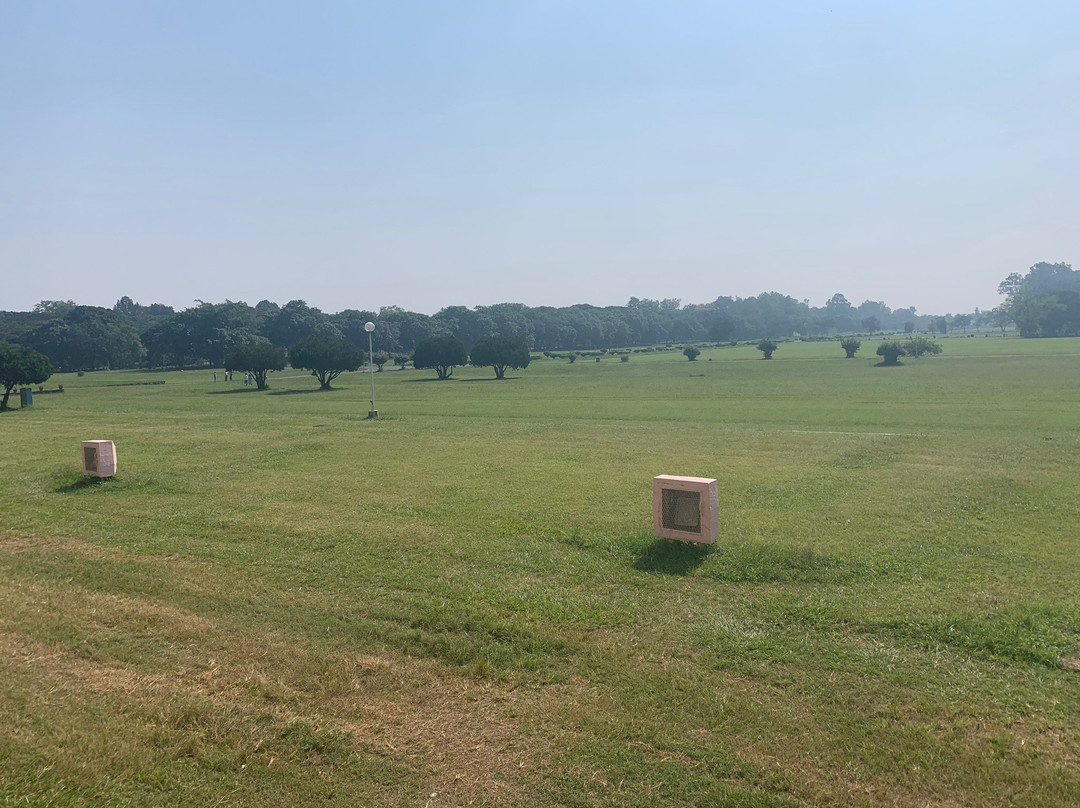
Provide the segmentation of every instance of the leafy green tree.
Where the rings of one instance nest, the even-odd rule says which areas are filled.
[[[283,370],[285,366],[285,356],[283,350],[264,340],[259,340],[236,346],[224,357],[224,367],[228,370],[238,370],[250,373],[256,383],[257,389],[264,390],[268,387],[267,379],[269,372]]]
[[[985,319],[988,324],[1001,330],[1003,336],[1009,325],[1013,324],[1012,316],[1011,312],[1005,303],[995,308],[985,314]]]
[[[696,347],[692,346],[688,346],[683,349],[683,353],[689,361],[695,361],[702,351]]]
[[[418,369],[435,369],[438,379],[443,380],[450,378],[453,373],[453,367],[466,364],[467,358],[467,353],[462,341],[452,335],[442,335],[427,338],[418,343],[413,354],[413,366]]]
[[[877,355],[882,356],[883,360],[882,364],[888,366],[900,365],[899,358],[905,354],[905,347],[897,340],[890,340],[881,343],[876,350]]]
[[[470,361],[475,366],[492,366],[497,380],[504,379],[504,375],[507,368],[522,369],[527,367],[531,359],[528,346],[524,340],[516,336],[505,334],[500,334],[493,336],[484,337],[477,341],[470,354]]]
[[[842,339],[840,343],[846,354],[846,358],[854,358],[861,345],[861,341],[853,337],[847,337],[849,338]]]
[[[0,412],[7,410],[10,393],[17,385],[40,384],[46,381],[53,373],[54,369],[48,357],[41,353],[25,346],[16,346],[6,343],[0,343],[0,384],[3,388],[3,395],[0,401]]]
[[[313,336],[293,346],[290,350],[290,364],[294,367],[308,370],[320,383],[320,390],[331,390],[331,382],[344,372],[358,370],[364,363],[365,355],[362,350],[343,338]]]
[[[777,350],[778,346],[774,340],[770,339],[763,339],[757,344],[757,348],[764,354],[763,358],[767,360],[771,359],[774,352]]]

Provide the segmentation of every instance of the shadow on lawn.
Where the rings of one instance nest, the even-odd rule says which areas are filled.
[[[657,539],[639,554],[633,565],[636,570],[647,572],[656,572],[672,575],[688,575],[700,567],[712,552],[712,545],[699,545],[682,541],[670,542],[664,539]]]
[[[302,389],[276,390],[269,392],[268,395],[275,396],[306,394],[319,393],[338,392],[340,388],[335,388],[331,387],[326,389],[319,387],[321,388]]]
[[[105,478],[93,477],[72,472],[65,471],[53,475],[56,483],[55,492],[60,494],[73,493],[107,485],[115,478]]]

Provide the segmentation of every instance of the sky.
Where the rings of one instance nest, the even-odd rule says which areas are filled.
[[[185,308],[204,301],[304,301],[327,312],[394,305],[430,314],[448,305],[624,305],[631,296],[696,303],[776,291],[820,307],[838,291],[855,305],[869,299],[930,314],[969,312],[999,304],[998,282],[1040,261],[1080,263],[1080,2],[837,2],[569,0],[394,2],[67,2],[0,0],[0,310],[27,310],[43,299],[112,307],[119,297]]]

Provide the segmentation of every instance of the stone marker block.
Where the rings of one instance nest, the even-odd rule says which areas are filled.
[[[91,440],[82,442],[83,474],[90,476],[104,478],[111,477],[116,474],[117,462],[116,450],[113,440]]]
[[[717,479],[706,478],[660,475],[654,478],[653,503],[653,520],[655,534],[661,538],[707,544],[715,543],[719,533],[719,509]]]

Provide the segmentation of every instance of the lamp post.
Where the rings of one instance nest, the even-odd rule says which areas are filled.
[[[375,328],[374,322],[366,322],[364,328],[368,334],[369,340],[369,371],[371,378],[371,408],[368,414],[368,419],[374,419],[378,418],[378,412],[375,405],[375,392],[374,379],[375,367],[373,363],[372,340],[372,333]]]

